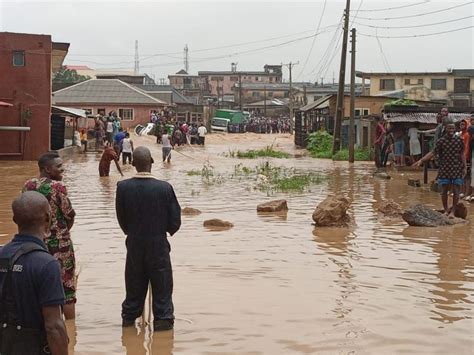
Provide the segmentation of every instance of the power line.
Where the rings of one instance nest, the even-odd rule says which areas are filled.
[[[378,36],[379,39],[380,38],[405,38],[424,37],[431,36],[448,33],[455,32],[467,29],[474,28],[474,24],[473,26],[469,26],[461,28],[451,30],[425,34],[415,35],[395,36]],[[373,35],[360,33],[358,34],[367,37],[377,37]]]
[[[307,64],[312,52],[317,37],[314,37],[309,51],[305,61],[302,68],[297,76],[297,78],[299,78],[303,72],[306,67]],[[323,17],[324,17],[324,15],[327,3],[327,0],[324,1],[323,9],[320,16],[317,27],[316,32],[316,33],[319,32]]]
[[[474,15],[470,15],[472,16],[468,16],[454,19],[445,21],[438,22],[434,23],[417,25],[405,26],[379,26],[366,24],[362,23],[354,22],[357,26],[358,25],[366,27],[382,29],[400,29],[415,28],[433,26],[443,24],[460,21],[465,19],[472,18],[474,17]]]
[[[359,17],[356,15],[353,17],[355,18],[367,20],[383,20],[402,19],[411,18],[423,16],[442,12],[448,11],[452,9],[459,8],[474,3],[474,1],[470,1],[470,2],[438,10],[429,12],[425,12],[417,14],[411,15],[402,16],[394,17],[374,18],[368,17]]]
[[[398,9],[406,8],[416,6],[421,4],[425,4],[431,1],[432,0],[426,0],[424,1],[412,4],[399,6],[395,7],[386,8],[378,9],[368,9],[360,10],[360,12],[377,12],[393,10]],[[353,11],[355,10],[350,10]]]
[[[386,57],[383,49],[382,44],[379,37],[378,36],[377,29],[376,32],[376,39],[378,46],[382,59],[383,64],[385,68],[386,72],[392,72],[391,68]]]

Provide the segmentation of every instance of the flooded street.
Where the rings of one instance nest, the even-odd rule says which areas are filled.
[[[110,178],[98,178],[98,155],[92,152],[66,160],[65,182],[78,217],[72,231],[79,273],[77,319],[67,324],[73,354],[346,354],[388,354],[393,353],[470,354],[474,353],[474,224],[435,228],[408,227],[403,221],[383,219],[377,212],[378,203],[389,198],[406,207],[418,202],[440,206],[439,194],[407,185],[408,177],[422,178],[421,173],[390,173],[395,179],[384,180],[373,178],[374,164],[337,162],[301,156],[304,151],[295,151],[289,135],[244,134],[240,135],[211,135],[206,138],[206,148],[187,146],[173,152],[171,166],[161,165],[161,146],[154,144],[152,137],[134,139],[136,145],[147,144],[155,157],[154,175],[171,183],[182,207],[194,207],[204,212],[197,216],[183,216],[181,230],[170,239],[174,272],[175,331],[151,334],[147,327],[122,330],[120,312],[124,294],[125,238],[116,221],[114,202],[115,188],[120,176],[112,165]],[[254,188],[257,183],[255,176],[235,176],[235,166],[239,164],[252,169],[265,160],[273,165],[321,173],[329,178],[305,192],[267,194]],[[3,191],[0,203],[0,243],[8,242],[15,230],[11,217],[10,204],[26,180],[38,174],[35,162],[0,162],[0,181]],[[343,193],[352,199],[351,211],[357,225],[349,229],[314,229],[311,216],[317,204],[329,195]],[[273,143],[275,147],[298,156],[290,159],[238,159],[224,156],[238,149],[262,148]],[[260,215],[255,211],[258,203],[281,198],[288,200],[289,212],[285,215]],[[211,231],[203,228],[203,220],[218,218],[232,222],[235,228],[224,231]],[[190,170],[201,169],[207,160],[213,168],[215,181],[208,184],[201,177],[187,174]],[[125,177],[134,176],[132,166],[125,166]],[[469,218],[474,221],[474,207],[469,207]]]

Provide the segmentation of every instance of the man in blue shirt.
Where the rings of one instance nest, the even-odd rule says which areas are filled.
[[[13,219],[18,226],[18,234],[14,236],[13,240],[0,249],[0,354],[45,354],[62,355],[68,353],[68,340],[66,328],[63,319],[62,309],[65,299],[63,290],[59,263],[54,257],[50,255],[46,246],[42,240],[49,234],[49,227],[51,219],[51,213],[48,201],[43,195],[34,191],[27,191],[15,199],[12,205]]]

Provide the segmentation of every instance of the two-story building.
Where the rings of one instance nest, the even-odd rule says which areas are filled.
[[[445,72],[407,72],[377,73],[357,72],[356,76],[362,79],[363,94],[374,96],[394,96],[414,100],[434,101],[441,102],[449,106],[460,107],[470,107],[474,106],[473,96],[474,92],[474,69],[453,69]]]
[[[1,75],[0,86],[0,99],[3,103],[0,107],[0,159],[25,160],[35,160],[43,153],[48,151],[51,147],[51,105],[52,73],[59,70],[68,51],[69,43],[61,43],[53,42],[50,35],[0,32],[0,71]]]
[[[172,87],[180,92],[183,96],[195,98],[200,104],[202,100],[202,92],[204,88],[204,78],[197,75],[193,75],[189,74],[183,69],[174,74],[168,75],[169,83]]]
[[[198,76],[203,79],[204,90],[207,95],[221,97],[234,95],[234,88],[236,83],[240,82],[243,84],[259,83],[257,84],[273,84],[282,82],[282,65],[265,65],[263,71],[237,71],[234,63],[230,71],[202,71],[198,72]]]

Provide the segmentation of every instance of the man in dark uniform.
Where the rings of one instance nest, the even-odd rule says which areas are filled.
[[[18,234],[14,236],[13,240],[0,249],[0,354],[14,355],[45,354],[62,355],[68,353],[68,340],[66,328],[63,320],[62,307],[65,301],[59,262],[49,253],[43,239],[49,235],[50,231],[51,212],[48,200],[38,192],[28,191],[16,198],[12,205],[14,222],[18,225]]]
[[[116,203],[117,218],[121,228],[127,236],[126,242],[127,254],[125,272],[126,298],[122,305],[122,312],[123,326],[133,326],[136,318],[142,315],[149,282],[151,284],[153,300],[154,331],[169,330],[173,328],[174,320],[172,297],[173,283],[170,255],[170,245],[167,239],[167,233],[172,235],[179,230],[181,223],[181,209],[172,187],[169,183],[157,179],[151,175],[151,167],[154,162],[149,151],[146,147],[137,147],[133,154],[133,164],[137,171],[137,175],[133,178],[121,181],[117,184]]]

